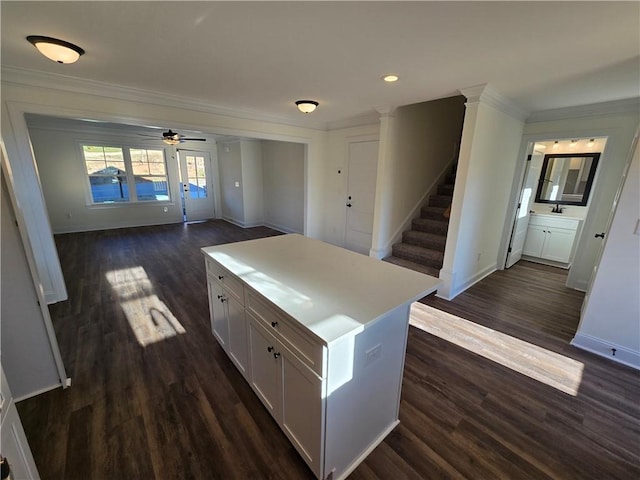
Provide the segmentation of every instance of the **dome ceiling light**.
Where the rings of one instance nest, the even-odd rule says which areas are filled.
[[[318,102],[311,100],[299,100],[295,102],[295,103],[300,111],[304,113],[310,113],[314,111],[319,104]]]
[[[84,49],[66,41],[44,36],[29,36],[25,38],[36,47],[41,54],[55,62],[63,64],[70,64],[75,62],[85,53]]]

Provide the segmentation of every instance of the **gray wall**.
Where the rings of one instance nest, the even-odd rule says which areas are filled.
[[[264,225],[289,233],[304,233],[305,177],[305,148],[303,144],[275,141],[240,140],[220,144],[218,149],[223,218],[244,227]]]
[[[279,230],[287,232],[304,233],[304,145],[293,143],[273,141],[262,141],[262,167],[264,183],[264,223]]]
[[[61,233],[180,222],[182,218],[181,206],[178,195],[178,165],[171,149],[165,148],[171,193],[172,202],[168,204],[134,204],[111,206],[106,205],[90,206],[87,196],[87,183],[81,151],[79,146],[80,142],[101,144],[126,145],[141,147],[160,147],[162,143],[152,144],[134,138],[92,131],[83,132],[46,128],[30,125],[29,131],[50,221],[54,233]],[[162,210],[166,205],[168,212]]]

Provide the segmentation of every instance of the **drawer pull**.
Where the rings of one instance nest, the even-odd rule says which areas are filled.
[[[278,326],[278,322],[276,321],[272,321],[271,324],[272,327],[275,328]]]
[[[274,358],[277,359],[279,358],[280,354],[281,353],[276,352],[274,353],[273,354]]]
[[[604,239],[605,235],[605,232],[603,232],[599,234],[595,234],[595,238],[600,238]]]

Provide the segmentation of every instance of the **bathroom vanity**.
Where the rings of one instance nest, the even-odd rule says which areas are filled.
[[[438,279],[296,234],[292,234],[203,248],[206,263],[212,330],[215,337],[300,455],[318,479],[343,479],[397,426],[410,308],[411,303],[436,290],[440,283]]]
[[[536,213],[531,214],[523,251],[523,258],[527,260],[566,268],[570,267],[574,252],[576,240],[581,226],[582,219],[558,214],[543,214]]]

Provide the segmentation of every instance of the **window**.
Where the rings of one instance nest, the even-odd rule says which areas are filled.
[[[203,198],[207,198],[208,195],[207,190],[205,166],[204,157],[200,156],[195,156],[187,155],[186,160],[190,197],[191,199]]]
[[[126,148],[122,147],[89,145],[83,145],[82,149],[86,171],[88,176],[92,204],[103,204],[137,202],[170,201],[166,162],[163,149]]]

